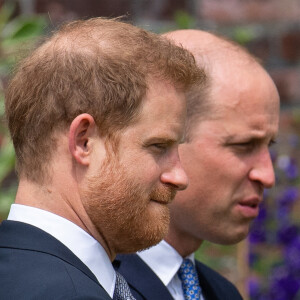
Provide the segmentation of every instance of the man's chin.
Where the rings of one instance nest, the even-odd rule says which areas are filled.
[[[206,239],[209,241],[216,244],[225,245],[234,245],[246,239],[249,232],[249,230],[245,231],[239,232],[235,234],[225,235],[225,234],[221,237],[218,238],[218,237],[210,239]]]
[[[155,218],[153,222],[148,222],[144,221],[143,225],[146,225],[140,227],[138,231],[132,231],[132,235],[126,239],[125,237],[122,237],[123,243],[119,243],[116,247],[116,253],[121,253],[125,254],[132,253],[146,249],[151,247],[159,243],[166,235],[168,231],[169,225],[169,214],[165,214],[158,222]]]
[[[118,254],[128,254],[137,252],[151,248],[153,246],[154,246],[159,243],[162,239],[154,241],[152,241],[149,243],[141,243],[140,245],[136,245],[133,247],[131,246],[127,247],[123,247],[118,250],[117,251]]]

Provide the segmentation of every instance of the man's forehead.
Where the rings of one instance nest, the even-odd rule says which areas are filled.
[[[134,122],[129,127],[124,130],[124,132],[132,132],[144,139],[155,139],[159,142],[158,140],[175,140],[177,141],[182,140],[184,133],[186,114],[186,102],[184,93],[176,90],[173,84],[163,80],[151,79],[148,84],[147,92],[139,108],[139,112]]]
[[[236,106],[232,105],[228,105],[228,103],[220,102],[220,106],[215,103],[211,106],[211,110],[207,115],[200,118],[193,123],[191,130],[192,133],[206,134],[208,131],[220,134],[234,137],[239,134],[244,136],[249,135],[254,135],[258,137],[263,136],[267,130],[271,135],[277,135],[279,120],[279,109],[276,108],[277,106],[276,100],[274,100],[274,105],[263,107],[263,103],[260,108],[251,104],[251,98],[248,107],[238,106],[239,102],[236,102]]]

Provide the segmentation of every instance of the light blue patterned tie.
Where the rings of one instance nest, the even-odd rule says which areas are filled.
[[[182,264],[178,272],[178,275],[182,283],[183,292],[185,300],[188,300],[201,299],[201,287],[200,287],[198,278],[196,270],[194,265],[190,259],[184,259]]]
[[[114,293],[113,298],[113,300],[136,300],[132,295],[129,287],[126,281],[122,275],[120,273],[116,272],[116,280]]]

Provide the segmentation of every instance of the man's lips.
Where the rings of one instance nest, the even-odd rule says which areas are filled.
[[[163,199],[165,200],[155,199],[151,198],[150,200],[157,203],[164,205],[167,205],[172,202],[173,198],[168,200]]]
[[[237,205],[238,209],[243,216],[247,218],[254,218],[258,216],[259,212],[259,205],[262,201],[261,197],[252,197],[250,198],[244,199],[238,202]]]
[[[175,197],[176,193],[176,190],[164,187],[165,188],[159,189],[161,190],[156,190],[152,193],[150,195],[150,200],[159,204],[166,205],[171,203]]]

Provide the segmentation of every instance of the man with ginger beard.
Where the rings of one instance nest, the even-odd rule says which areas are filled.
[[[134,299],[124,279],[114,271],[111,262],[117,253],[126,253],[141,250],[159,242],[167,232],[169,220],[169,210],[167,206],[173,199],[177,190],[183,190],[187,185],[187,178],[179,160],[178,144],[182,142],[186,112],[185,93],[194,83],[201,84],[205,78],[204,73],[196,65],[191,53],[159,36],[117,20],[96,18],[66,24],[21,63],[6,92],[6,115],[16,153],[19,184],[15,202],[12,206],[7,221],[3,221],[0,227],[0,299]]]
[[[171,219],[168,234],[161,243],[145,251],[130,255],[118,255],[114,263],[115,268],[125,277],[136,299],[156,300],[154,299],[181,299],[229,300],[242,299],[236,288],[226,279],[194,258],[194,253],[205,240],[215,243],[227,245],[237,243],[247,236],[251,222],[258,214],[264,188],[271,188],[274,184],[274,172],[269,152],[269,148],[276,139],[279,117],[279,97],[275,86],[271,78],[258,62],[244,49],[232,42],[200,30],[181,30],[168,33],[165,36],[191,51],[194,55],[199,66],[204,67],[208,77],[208,84],[204,90],[202,86],[191,90],[187,98],[187,123],[186,142],[179,147],[179,153],[182,164],[189,178],[189,185],[187,189],[178,193],[170,206]]]

